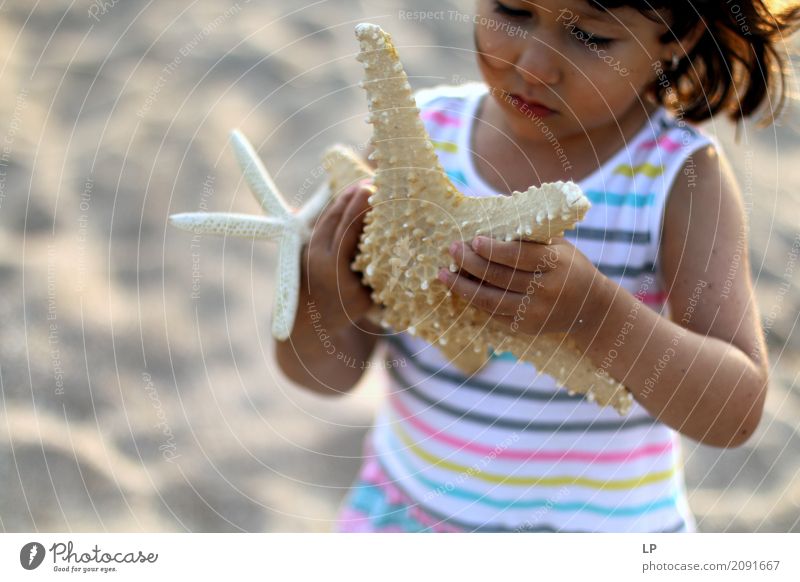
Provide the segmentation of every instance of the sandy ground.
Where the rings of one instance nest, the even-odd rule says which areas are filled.
[[[38,2],[4,1],[0,10],[0,75],[4,87],[0,115],[0,323],[0,529],[6,531],[329,531],[336,508],[359,467],[362,440],[381,397],[379,377],[370,376],[349,396],[332,400],[310,394],[282,380],[273,361],[269,322],[275,256],[270,245],[205,237],[200,240],[165,226],[168,213],[200,209],[257,212],[226,142],[231,127],[244,128],[287,195],[301,201],[310,190],[322,150],[332,142],[360,143],[369,137],[352,29],[360,21],[378,22],[393,33],[415,87],[477,79],[471,26],[451,21],[422,23],[405,19],[398,10],[431,9],[426,1],[174,2]],[[737,147],[727,121],[707,125],[722,139],[750,205],[752,267],[774,375],[763,421],[752,441],[738,450],[719,450],[686,442],[685,457],[691,505],[703,531],[800,531],[800,416],[797,266],[800,169],[796,109],[777,127],[759,130],[747,123]],[[439,9],[468,11],[472,2],[444,2]]]

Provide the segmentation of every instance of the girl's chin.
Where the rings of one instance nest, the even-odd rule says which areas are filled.
[[[495,110],[490,119],[496,115],[501,116],[506,130],[516,138],[524,141],[535,142],[545,139],[550,132],[551,126],[555,126],[562,117],[561,113],[554,113],[545,117],[538,117],[531,111],[524,112],[502,97],[500,90],[494,90],[492,106]]]
[[[511,111],[509,112],[504,112],[507,127],[519,138],[534,141],[545,138],[551,133],[551,120],[543,118],[529,117]]]

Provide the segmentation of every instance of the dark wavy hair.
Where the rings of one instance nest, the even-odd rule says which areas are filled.
[[[787,92],[788,65],[782,41],[800,28],[800,4],[778,13],[772,13],[763,0],[586,0],[597,10],[610,10],[624,6],[634,8],[651,20],[668,25],[668,30],[658,39],[663,43],[684,39],[698,24],[704,27],[700,38],[688,53],[681,55],[677,68],[673,70],[668,62],[663,68],[665,76],[655,82],[650,90],[659,102],[672,109],[680,109],[685,120],[701,122],[719,113],[725,114],[734,122],[752,115],[766,98],[770,105],[761,124],[765,126],[773,122],[783,109]],[[669,15],[665,22],[656,10]],[[777,107],[772,104],[774,94],[778,97]]]

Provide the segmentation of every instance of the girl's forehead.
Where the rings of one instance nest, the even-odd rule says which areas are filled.
[[[649,18],[637,7],[640,3],[615,0],[604,2],[600,0],[477,0],[476,5],[486,7],[499,3],[508,4],[509,7],[523,10],[527,7],[533,10],[539,10],[561,20],[567,15],[571,18],[577,17],[580,21],[600,24],[621,29],[633,29],[648,26],[658,27],[669,26],[669,9],[664,7],[662,2],[654,0],[640,4],[648,14]]]
[[[501,0],[505,3],[513,4],[515,8],[523,9],[527,7],[534,9],[540,9],[546,12],[557,13],[563,9],[569,10],[589,20],[602,21],[614,21],[618,20],[624,23],[630,23],[631,17],[641,13],[634,4],[634,2],[627,3],[623,1],[617,1],[605,2],[593,0]],[[652,6],[659,4],[656,2],[646,2],[642,7],[654,11],[658,10]],[[498,0],[477,0],[476,5],[484,1],[492,4]]]

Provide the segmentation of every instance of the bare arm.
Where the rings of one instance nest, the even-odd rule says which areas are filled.
[[[362,364],[371,358],[381,330],[365,318],[353,325],[332,332],[326,328],[312,298],[304,291],[307,285],[303,282],[295,325],[290,337],[286,341],[276,341],[276,358],[283,373],[296,384],[322,395],[339,395],[349,392],[358,382],[367,366]]]
[[[637,401],[655,417],[681,433],[705,444],[722,447],[740,446],[751,436],[759,424],[768,384],[768,364],[750,277],[747,250],[746,223],[740,193],[728,166],[710,147],[694,155],[695,185],[691,187],[690,172],[682,172],[669,198],[665,216],[660,257],[673,320],[669,320],[644,307],[636,298],[609,280],[605,282],[597,318],[573,334],[574,338],[594,362],[607,361],[615,348],[617,355],[605,371],[630,389]],[[621,333],[625,343],[617,348],[615,343]]]

